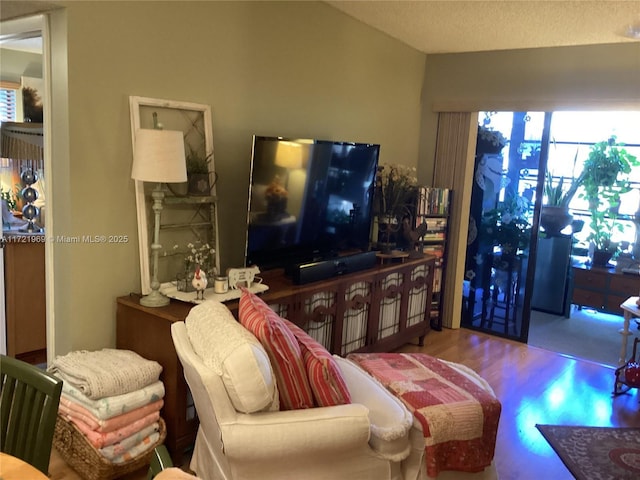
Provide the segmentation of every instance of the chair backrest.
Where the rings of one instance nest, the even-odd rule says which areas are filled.
[[[147,480],[151,480],[155,477],[162,471],[173,466],[173,462],[165,445],[160,445],[155,447],[152,455],[150,465],[147,476]]]
[[[206,445],[211,449],[210,455],[216,459],[212,464],[217,471],[208,471],[206,478],[214,478],[229,479],[233,478],[228,461],[224,454],[223,436],[221,424],[230,425],[237,423],[237,414],[228,396],[221,378],[205,365],[194,350],[188,336],[184,322],[174,322],[171,327],[171,333],[176,352],[182,365],[186,382],[192,394],[200,424],[195,449],[199,450],[199,444]],[[204,474],[196,469],[197,474],[204,476]],[[206,441],[199,440],[202,436]]]
[[[12,455],[25,461],[47,475],[60,397],[63,381],[37,367],[11,357],[0,355],[0,451]]]

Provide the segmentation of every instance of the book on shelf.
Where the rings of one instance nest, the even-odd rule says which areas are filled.
[[[444,244],[436,244],[434,245],[424,245],[422,250],[424,254],[430,255],[435,257],[435,267],[439,267],[442,266],[443,259],[444,253]]]
[[[442,276],[442,269],[438,268],[434,270],[434,278],[433,289],[433,293],[439,293],[441,290]]]
[[[445,236],[444,232],[428,232],[423,235],[422,239],[426,241],[433,240],[444,240]]]
[[[428,217],[426,218],[420,216],[416,216],[416,227],[417,227],[423,224],[425,225],[427,232],[444,232],[447,227],[447,219],[439,217],[433,218]]]
[[[430,187],[420,187],[417,208],[417,215],[448,215],[449,195],[449,189]]]

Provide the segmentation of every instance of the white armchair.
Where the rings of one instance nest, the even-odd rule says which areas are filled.
[[[208,311],[207,302],[191,310],[211,317],[211,334],[205,339],[190,334],[184,322],[173,323],[171,331],[176,350],[184,369],[184,374],[193,396],[200,423],[190,468],[203,480],[220,479],[303,479],[308,480],[319,479],[338,480],[403,479],[401,462],[410,454],[409,434],[413,417],[398,400],[351,362],[336,357],[352,398],[352,404],[284,411],[273,410],[278,396],[276,387],[268,394],[274,396],[265,402],[256,402],[254,398],[241,398],[244,389],[256,389],[251,385],[260,384],[260,389],[268,391],[274,383],[267,355],[260,351],[260,344],[234,344],[232,349],[227,334],[221,334],[221,328],[234,330],[218,307]],[[220,364],[213,364],[201,356],[204,343],[212,350],[219,349],[227,352]],[[243,410],[252,410],[265,403],[258,411],[243,413],[236,408],[240,401]],[[262,375],[257,381],[248,380],[252,375]],[[243,329],[229,314],[231,322]],[[253,373],[247,374],[246,368],[252,369]]]

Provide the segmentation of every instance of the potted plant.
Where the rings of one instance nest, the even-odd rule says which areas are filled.
[[[521,254],[530,246],[531,226],[525,215],[529,209],[529,203],[527,199],[511,192],[506,197],[504,201],[499,203],[497,207],[488,211],[483,214],[481,225],[481,234],[484,239],[489,241],[490,245],[499,247],[503,257],[514,257]]]
[[[582,178],[582,183],[585,191],[584,196],[590,203],[590,209],[597,209],[603,198],[610,203],[619,202],[619,195],[630,191],[629,177],[632,167],[640,165],[636,157],[628,153],[621,144],[616,143],[616,136],[611,136],[608,140],[595,143],[591,148],[588,158],[584,163]]]
[[[210,195],[209,172],[209,165],[213,154],[205,155],[189,146],[189,151],[186,156],[186,166],[188,182],[188,193],[192,195]]]
[[[590,226],[591,231],[588,237],[593,250],[593,265],[605,265],[617,250],[617,244],[612,241],[612,234],[616,231],[622,232],[622,225],[616,222],[616,209],[619,205],[620,195],[631,190],[629,179],[632,167],[640,165],[635,156],[628,153],[622,146],[616,142],[616,137],[612,136],[608,140],[596,143],[592,147],[582,173],[584,192],[583,196],[588,200],[591,217]]]
[[[478,124],[478,128],[476,144],[476,155],[491,154],[499,154],[509,141],[501,132],[487,126]]]
[[[612,240],[614,232],[623,232],[623,227],[617,220],[615,216],[610,217],[603,211],[591,211],[590,232],[586,240],[590,241],[593,249],[592,256],[592,264],[596,266],[606,266],[608,262],[615,254],[618,248],[618,244]]]
[[[396,233],[400,230],[403,218],[407,213],[409,208],[415,201],[417,193],[417,183],[416,168],[397,164],[391,165],[379,165],[376,176],[376,184],[374,198],[374,212],[377,216],[378,236],[377,241],[382,250],[387,254],[396,241]]]
[[[578,188],[582,185],[584,173],[577,177],[573,176],[567,188],[565,188],[565,179],[562,175],[558,182],[554,184],[554,177],[548,170],[545,177],[545,182],[543,192],[545,202],[541,210],[540,222],[547,236],[558,236],[564,228],[571,224],[573,217],[569,211],[569,204],[577,192]],[[576,151],[573,164],[575,169],[578,152]]]

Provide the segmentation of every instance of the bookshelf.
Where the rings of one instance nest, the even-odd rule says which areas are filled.
[[[420,187],[416,211],[416,228],[424,224],[426,227],[426,231],[421,240],[423,253],[436,256],[433,287],[430,324],[432,329],[438,331],[442,330],[442,307],[443,291],[446,269],[446,253],[448,236],[449,216],[452,193],[450,189],[430,187]]]

